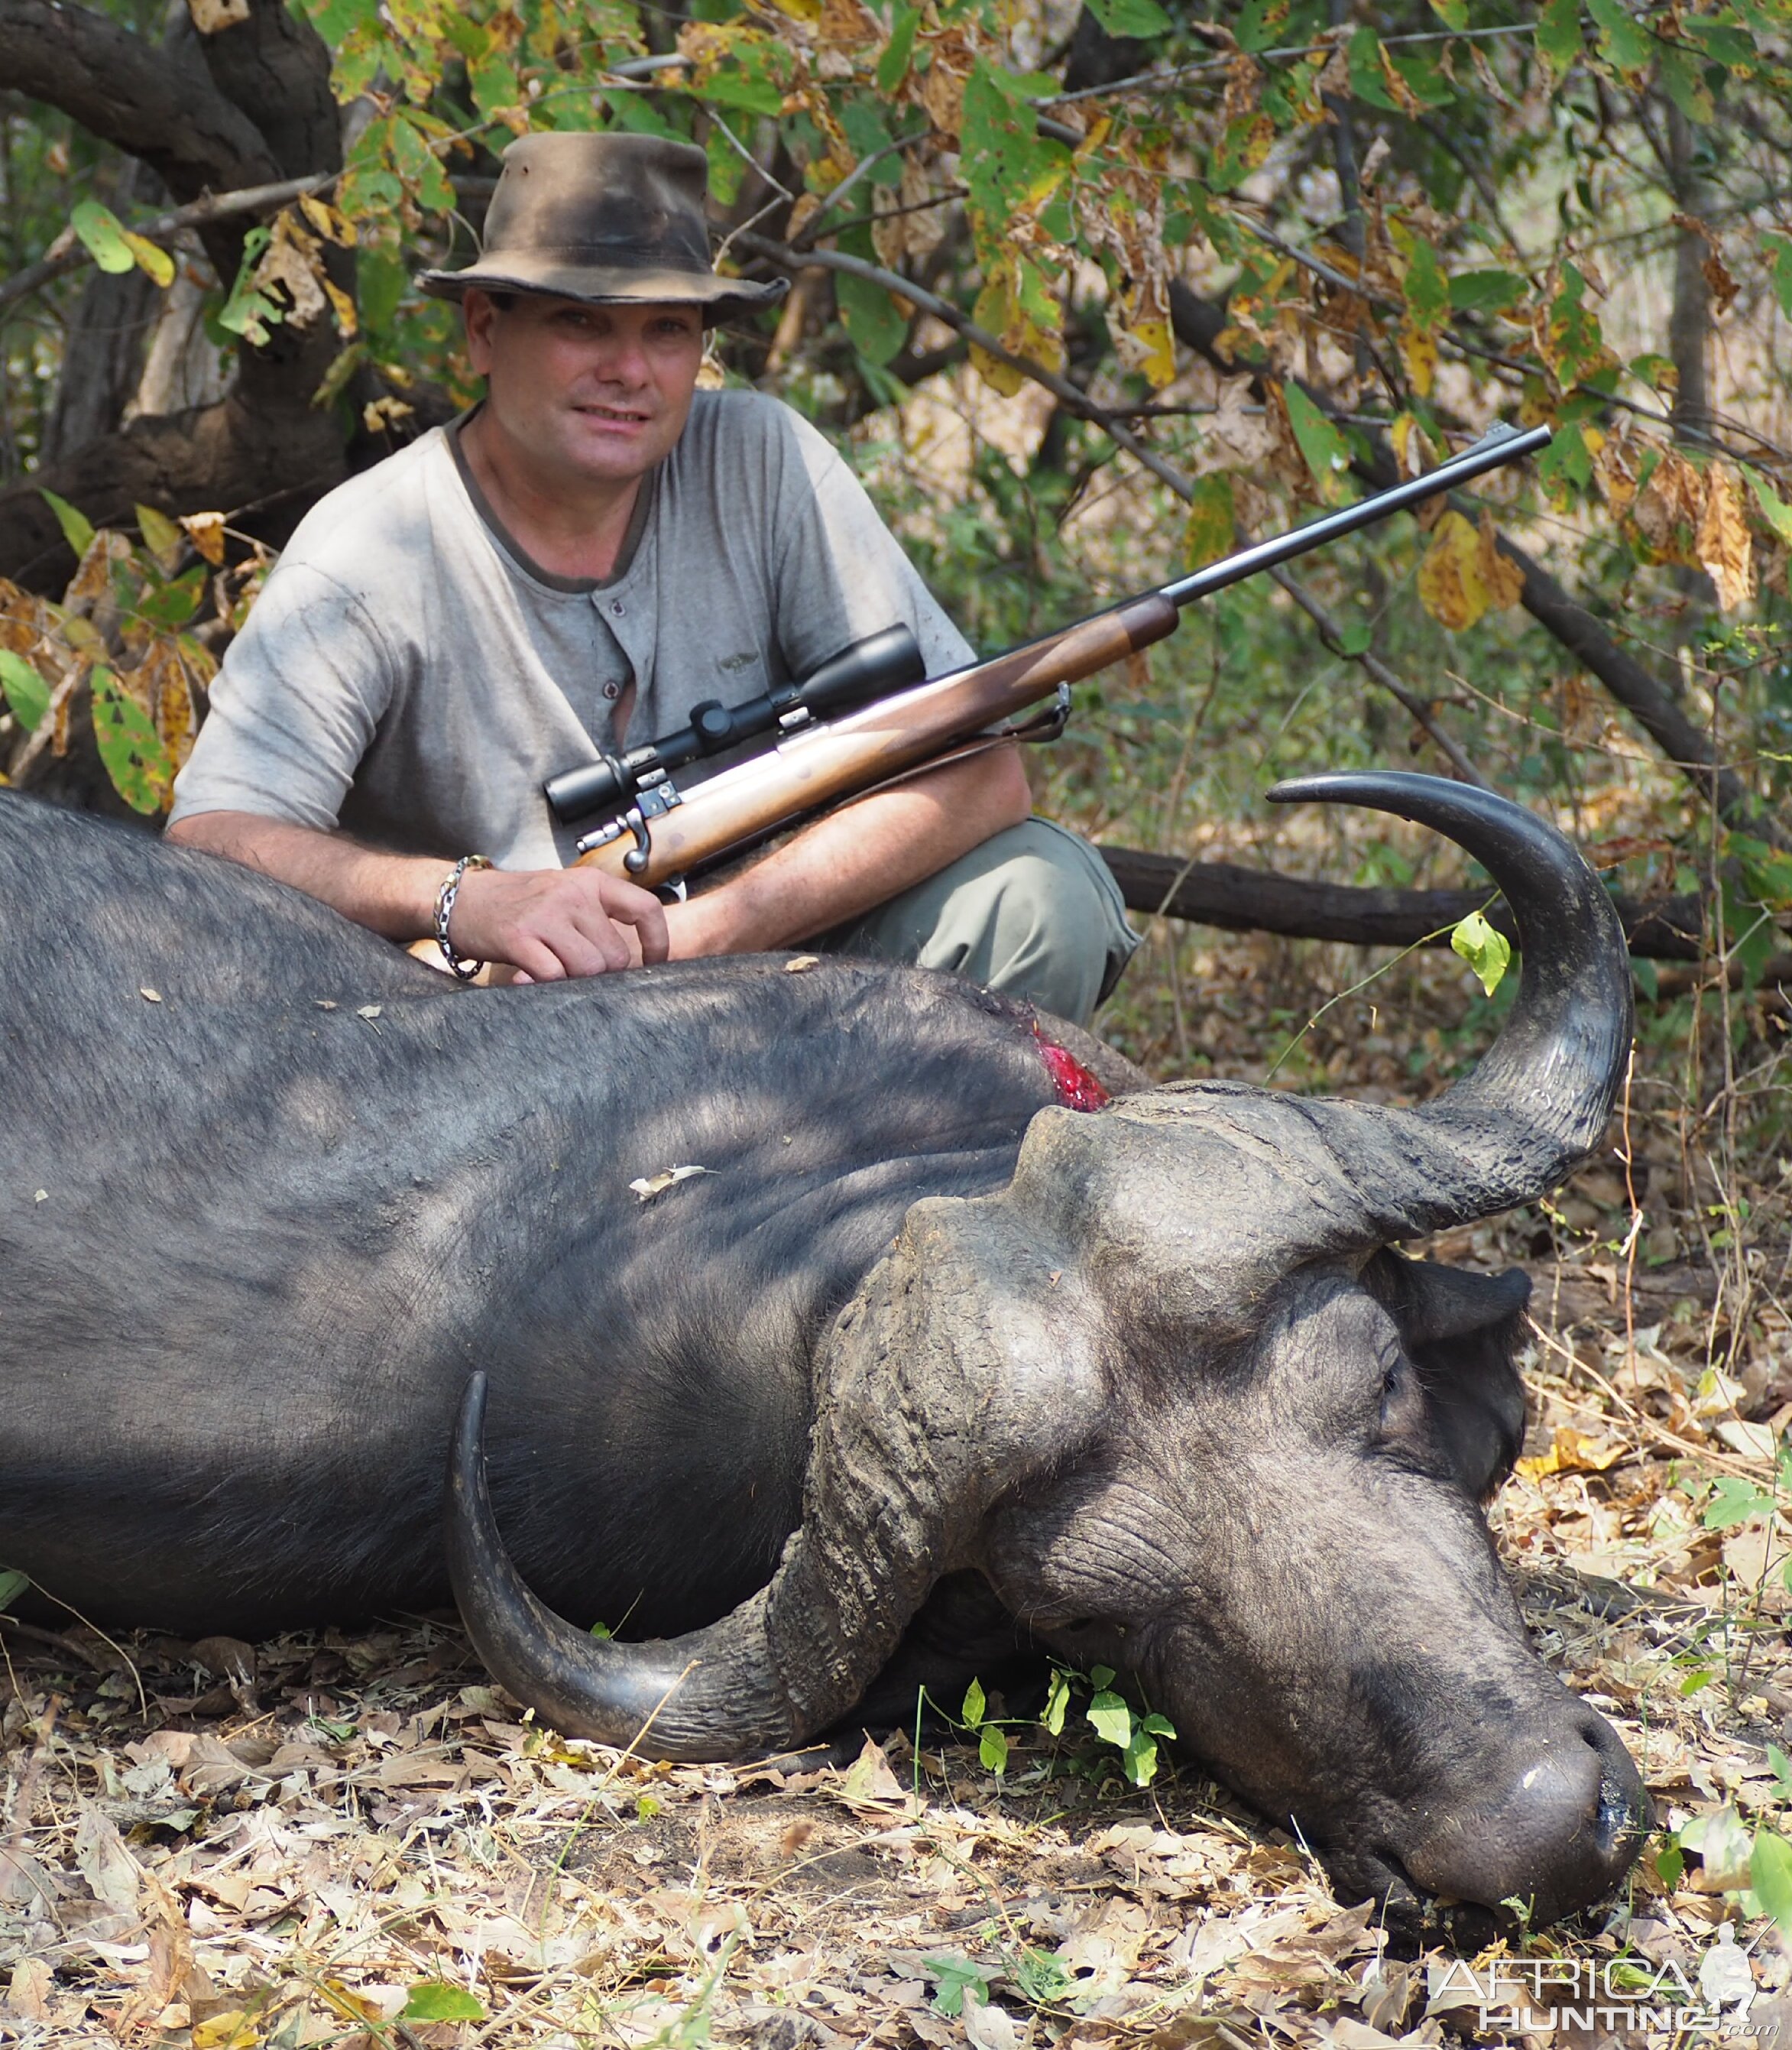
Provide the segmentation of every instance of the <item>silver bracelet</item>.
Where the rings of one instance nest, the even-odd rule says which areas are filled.
[[[481,961],[458,955],[450,938],[450,926],[458,891],[466,875],[471,871],[490,868],[493,864],[482,855],[467,855],[460,859],[440,884],[435,899],[434,927],[435,941],[450,972],[463,981],[473,980],[485,965]]]

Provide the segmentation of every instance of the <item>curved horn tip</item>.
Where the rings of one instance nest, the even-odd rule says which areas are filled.
[[[458,1410],[455,1432],[455,1464],[463,1468],[469,1460],[483,1456],[483,1428],[488,1396],[488,1376],[484,1370],[477,1370],[470,1374],[464,1387]]]

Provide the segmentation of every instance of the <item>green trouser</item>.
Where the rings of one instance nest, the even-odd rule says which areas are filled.
[[[937,874],[863,916],[810,942],[820,950],[950,970],[992,989],[1022,997],[1059,1016],[1083,1026],[1112,990],[1139,940],[1126,923],[1123,897],[1104,863],[1087,843],[1054,823],[1036,817],[999,832]]]

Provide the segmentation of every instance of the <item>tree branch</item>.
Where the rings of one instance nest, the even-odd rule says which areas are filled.
[[[229,189],[266,182],[281,170],[252,120],[210,84],[203,69],[173,56],[93,10],[60,0],[0,0],[0,72],[10,88],[59,107],[99,138],[137,156],[157,171],[177,200],[195,198],[207,188]]]
[[[251,0],[248,19],[210,34],[194,33],[200,57],[218,92],[254,123],[282,173],[290,178],[341,167],[341,117],[330,88],[331,53],[315,29],[282,0]]]
[[[305,195],[321,191],[335,182],[338,172],[327,172],[208,197],[163,214],[131,231],[155,242],[166,242],[186,229],[201,228],[216,221],[276,209]],[[45,256],[0,283],[0,315],[11,305],[50,282],[92,261],[90,253],[70,230],[64,230]]]

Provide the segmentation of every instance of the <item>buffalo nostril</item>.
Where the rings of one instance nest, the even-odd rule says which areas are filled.
[[[1408,1853],[1408,1866],[1428,1888],[1493,1908],[1517,1898],[1529,1902],[1539,1919],[1547,1919],[1591,1903],[1619,1880],[1635,1856],[1646,1828],[1648,1800],[1634,1765],[1615,1732],[1595,1719],[1574,1723],[1508,1759],[1482,1795],[1454,1814],[1449,1823]]]

